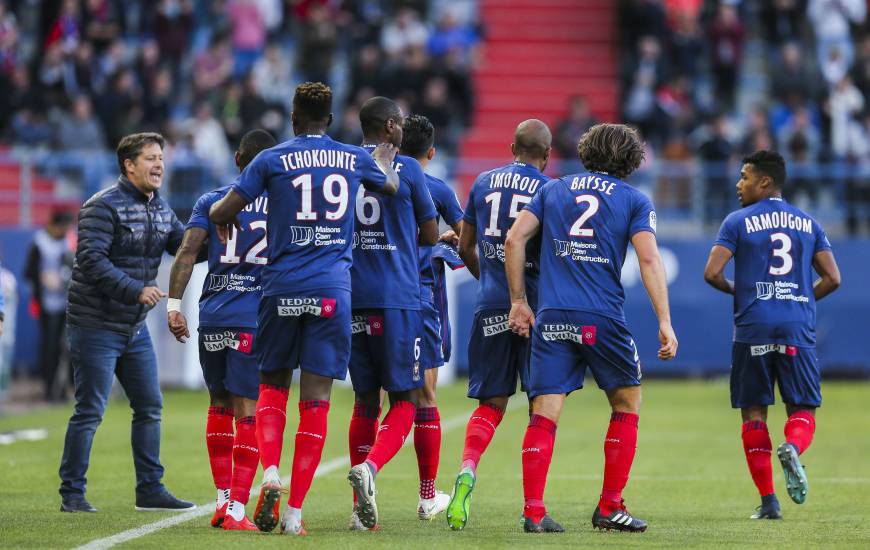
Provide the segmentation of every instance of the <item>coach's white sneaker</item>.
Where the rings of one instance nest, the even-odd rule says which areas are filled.
[[[307,535],[302,518],[302,513],[301,509],[293,508],[288,505],[285,506],[281,521],[281,534],[301,536]]]
[[[376,492],[374,475],[371,469],[366,463],[362,463],[351,468],[348,477],[349,482],[357,496],[357,516],[363,526],[372,529],[378,522],[378,511],[375,498]]]
[[[444,511],[448,507],[450,500],[450,496],[445,493],[437,490],[434,498],[428,499],[420,499],[418,504],[417,513],[420,520],[430,520],[434,518],[434,516]]]

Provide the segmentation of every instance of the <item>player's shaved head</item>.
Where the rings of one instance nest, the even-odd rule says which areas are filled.
[[[363,133],[366,137],[375,138],[379,136],[382,131],[385,131],[385,127],[388,121],[393,121],[398,125],[402,125],[402,113],[400,108],[396,102],[388,98],[381,96],[376,96],[367,100],[362,106],[359,113],[359,117]]]
[[[237,163],[240,169],[244,169],[257,155],[261,151],[272,147],[277,143],[274,137],[267,131],[260,129],[256,129],[248,132],[242,137],[237,153]]]
[[[293,100],[293,119],[301,124],[320,123],[327,125],[331,119],[332,91],[330,87],[320,82],[305,82],[297,86]]]
[[[578,145],[579,158],[588,171],[607,173],[621,179],[625,178],[638,168],[645,155],[643,142],[635,129],[623,124],[602,123],[592,127],[582,136]]]
[[[537,159],[542,159],[548,157],[551,146],[552,136],[548,126],[543,122],[537,119],[527,119],[519,124],[515,130],[514,143],[514,154]]]

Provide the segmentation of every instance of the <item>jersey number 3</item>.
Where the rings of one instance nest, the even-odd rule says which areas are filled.
[[[779,243],[781,247],[773,247],[772,252],[774,258],[779,258],[782,262],[780,266],[771,265],[768,272],[772,275],[779,276],[789,274],[793,267],[793,259],[790,253],[792,246],[792,241],[788,234],[780,232],[770,235],[771,240],[774,244]]]

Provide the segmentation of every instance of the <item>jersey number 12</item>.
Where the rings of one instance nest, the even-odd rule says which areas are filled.
[[[249,227],[250,231],[257,230],[262,230],[262,237],[253,244],[245,253],[244,262],[257,265],[265,265],[268,261],[266,257],[258,256],[267,246],[266,236],[267,222],[263,219],[250,222]],[[228,233],[225,252],[220,257],[220,262],[226,264],[239,264],[241,260],[240,256],[236,254],[238,231],[235,227],[231,225]]]

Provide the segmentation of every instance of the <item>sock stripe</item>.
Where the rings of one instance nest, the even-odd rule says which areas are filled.
[[[490,409],[495,412],[498,416],[499,420],[503,417],[505,413],[504,409],[499,407],[494,404],[488,402],[480,403],[480,407],[485,407]]]
[[[289,395],[290,388],[282,386],[267,384],[259,384],[259,391],[262,392],[265,390],[270,390],[279,392],[285,395]]]
[[[371,406],[364,403],[359,402],[355,402],[353,409],[353,417],[357,417],[374,419],[378,419],[380,415],[380,407],[376,406]]]
[[[530,417],[529,427],[539,427],[547,431],[551,434],[555,435],[556,430],[557,426],[553,421],[543,416],[535,414],[532,414],[531,419]]]
[[[256,416],[247,416],[236,419],[236,423],[237,425],[244,424],[248,424],[252,425],[256,423]]]
[[[416,408],[415,423],[427,422],[440,421],[440,416],[439,411],[437,407],[428,407],[424,408]]]
[[[300,400],[298,405],[300,413],[307,410],[318,408],[324,408],[328,411],[330,406],[330,402],[325,400]]]
[[[210,406],[208,409],[208,414],[213,415],[234,416],[234,411],[232,408],[217,406]]]
[[[634,413],[618,412],[613,412],[611,416],[611,422],[621,422],[635,426],[639,426],[639,415]]]
[[[764,421],[748,421],[743,424],[743,433],[755,430],[761,430],[768,431],[767,425]]]

